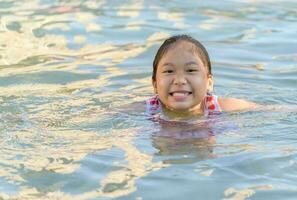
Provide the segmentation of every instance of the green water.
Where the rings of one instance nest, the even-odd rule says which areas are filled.
[[[0,199],[144,199],[223,199],[227,200],[236,199],[296,199],[297,189],[296,111],[288,109],[263,112],[228,113],[221,116],[213,131],[214,137],[181,139],[177,137],[164,137],[159,125],[147,120],[143,112],[120,110],[124,105],[144,101],[154,93],[151,84],[152,61],[155,53],[162,41],[170,35],[187,33],[200,40],[208,50],[212,61],[216,94],[220,96],[243,98],[260,104],[296,105],[297,61],[296,39],[297,1],[254,1],[250,0],[236,1],[145,1],[138,0],[122,1],[86,0],[50,1],[46,0],[20,1],[0,0]]]

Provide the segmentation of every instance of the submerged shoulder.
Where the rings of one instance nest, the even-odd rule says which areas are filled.
[[[218,102],[222,111],[233,111],[248,110],[257,108],[259,106],[255,103],[251,102],[241,99],[233,98],[218,98]]]
[[[143,112],[145,110],[146,106],[146,102],[141,101],[139,102],[135,102],[127,104],[122,105],[115,108],[113,109],[121,112]]]

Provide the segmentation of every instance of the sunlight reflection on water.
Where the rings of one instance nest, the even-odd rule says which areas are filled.
[[[192,138],[184,132],[177,132],[175,138],[164,134],[158,125],[148,121],[144,115],[136,110],[127,112],[116,109],[130,103],[142,102],[153,93],[150,80],[152,60],[155,52],[162,41],[170,35],[188,33],[201,40],[206,46],[213,62],[216,94],[239,97],[265,104],[296,104],[296,28],[297,14],[295,1],[232,1],[220,2],[190,1],[182,3],[175,1],[143,1],[139,0],[115,1],[53,1],[35,0],[30,2],[20,1],[0,1],[0,136],[1,140],[0,165],[0,199],[95,199],[108,198],[131,199],[183,199],[187,196],[201,195],[208,199],[294,199],[296,192],[296,162],[295,133],[296,111],[231,113],[222,116],[215,132],[211,137]]]

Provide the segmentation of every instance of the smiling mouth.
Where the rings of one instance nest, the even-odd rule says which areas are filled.
[[[169,94],[174,97],[180,97],[187,96],[192,94],[192,92],[184,91],[176,91],[174,92],[170,92]]]

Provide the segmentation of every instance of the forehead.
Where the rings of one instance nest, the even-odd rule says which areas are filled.
[[[201,53],[199,47],[198,47],[194,44],[190,42],[181,40],[183,41],[178,41],[168,46],[161,57],[159,65],[160,64],[164,62],[164,61],[169,59],[170,60],[178,60],[182,59],[183,60],[188,58],[196,60],[199,60],[199,62],[202,62],[201,57]]]
[[[181,40],[174,43],[169,46],[168,47],[165,51],[162,57],[166,56],[169,53],[178,52],[182,53],[183,52],[189,53],[200,58],[200,51],[201,51],[199,47],[198,47],[194,44],[188,41]]]

